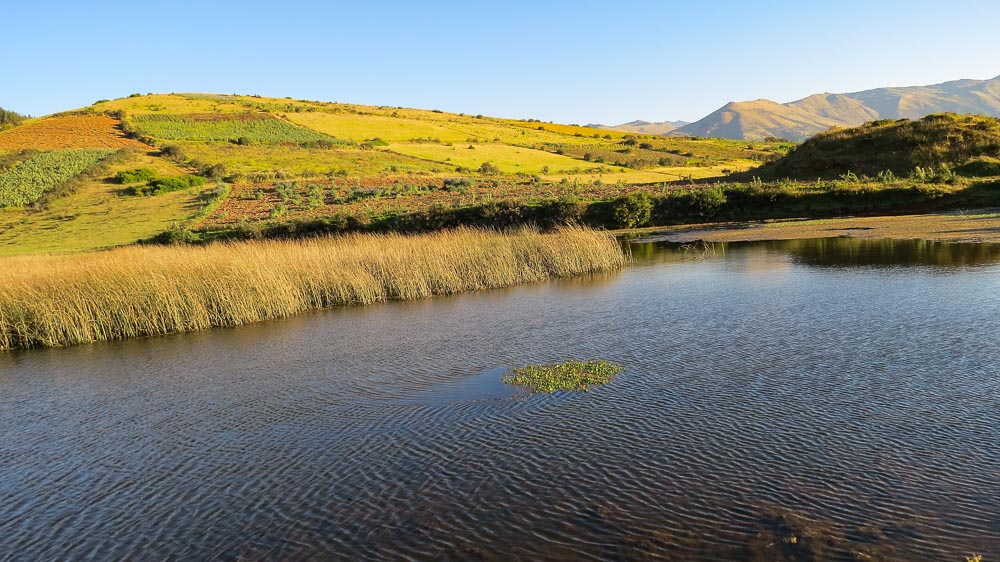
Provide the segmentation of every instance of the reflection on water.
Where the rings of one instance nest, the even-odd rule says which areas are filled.
[[[330,310],[279,322],[161,338],[0,355],[0,560],[119,559],[528,559],[962,560],[973,552],[1000,556],[1000,315],[1000,270],[995,249],[952,244],[882,243],[837,240],[721,245],[713,255],[697,255],[667,246],[635,246],[638,266],[617,274],[408,303]],[[613,383],[584,394],[526,395],[499,383],[509,367],[569,359],[603,358],[627,366]]]
[[[684,258],[713,258],[742,248],[748,251],[736,253],[739,258],[759,258],[762,252],[791,256],[799,263],[814,266],[848,267],[853,266],[937,266],[947,268],[961,266],[973,266],[997,263],[1000,259],[1000,244],[981,244],[902,239],[870,239],[846,237],[782,240],[757,242],[670,243],[662,242],[633,242],[628,244],[637,262],[641,264],[674,262]]]

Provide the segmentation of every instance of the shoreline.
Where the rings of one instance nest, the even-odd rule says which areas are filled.
[[[238,242],[201,246],[131,246],[108,251],[68,255],[11,257],[0,260],[0,350],[36,347],[54,347],[194,331],[288,317],[308,310],[405,300],[511,286],[557,278],[621,269],[630,261],[620,244],[608,233],[576,227],[566,227],[546,234],[527,227],[503,232],[464,228],[414,236],[361,234],[307,240]]]
[[[787,219],[733,223],[712,223],[649,228],[639,230],[621,231],[622,234],[634,234],[637,240],[653,242],[662,241],[680,243],[703,242],[743,242],[841,237],[850,237],[870,239],[920,239],[939,242],[1000,243],[1000,207],[973,210],[893,216],[867,216],[815,219]]]

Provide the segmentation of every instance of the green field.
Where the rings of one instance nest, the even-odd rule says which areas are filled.
[[[141,134],[158,139],[171,140],[238,142],[242,144],[261,143],[307,143],[312,142],[347,143],[315,131],[297,126],[277,118],[265,115],[245,114],[235,118],[210,115],[137,115],[130,120],[133,127]]]
[[[105,149],[93,150],[64,150],[39,153],[15,163],[9,168],[0,168],[0,208],[25,206],[35,202],[48,191],[71,179],[114,151]]]

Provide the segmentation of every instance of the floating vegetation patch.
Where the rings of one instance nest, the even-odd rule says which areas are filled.
[[[563,363],[542,365],[529,365],[516,369],[503,378],[504,383],[528,387],[533,393],[550,393],[558,390],[573,391],[588,391],[591,387],[607,384],[618,374],[623,370],[624,366],[605,361],[597,360],[588,362],[574,361],[567,361]]]

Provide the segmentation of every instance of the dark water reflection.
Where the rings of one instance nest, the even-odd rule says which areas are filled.
[[[619,274],[410,303],[322,312],[281,322],[148,340],[0,355],[0,560],[325,559],[822,559],[962,560],[973,552],[1000,556],[1000,316],[1000,269],[994,247],[838,241],[724,245],[697,253],[660,246],[636,246],[639,265]],[[527,397],[498,382],[512,366],[570,358],[605,358],[627,366],[616,382],[586,394]]]

